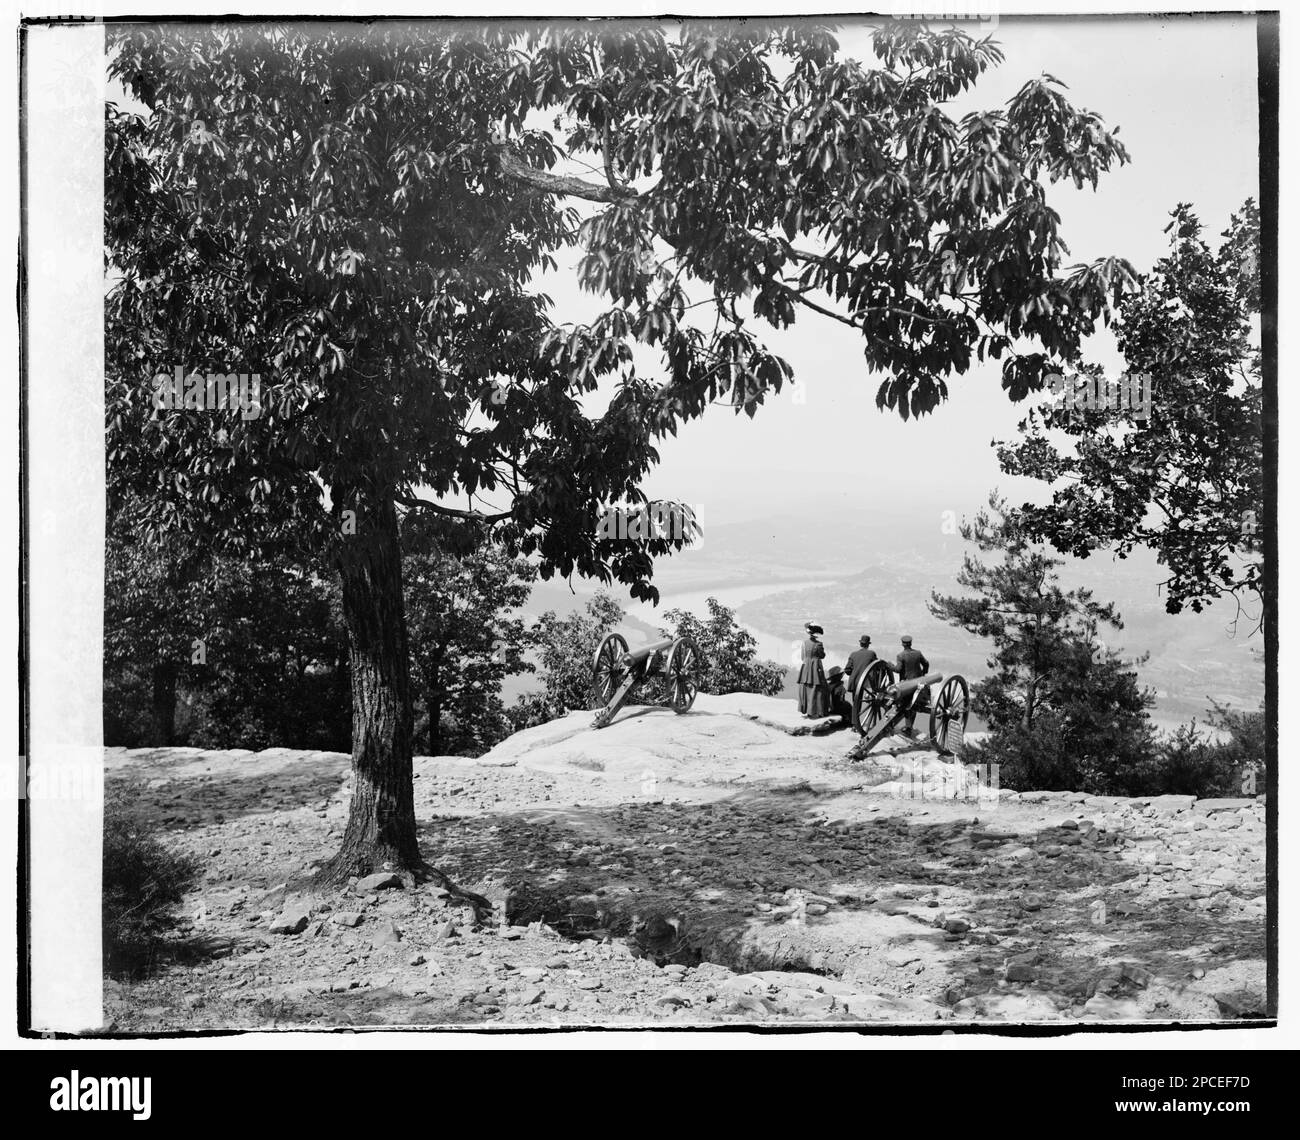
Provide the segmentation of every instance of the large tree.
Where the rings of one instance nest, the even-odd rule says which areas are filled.
[[[877,401],[906,417],[932,411],[975,359],[999,358],[1013,399],[1039,387],[1054,358],[1073,358],[1132,272],[1115,258],[1063,271],[1057,213],[1047,204],[1046,182],[1095,183],[1126,152],[1097,115],[1071,106],[1054,77],[1031,78],[1003,108],[955,119],[943,108],[1003,57],[994,42],[914,22],[885,24],[873,34],[874,61],[845,58],[828,26],[699,21],[680,24],[442,26],[406,23],[117,26],[110,30],[111,70],[147,113],[109,111],[108,254],[121,279],[108,302],[110,367],[120,381],[109,424],[147,414],[141,393],[150,373],[178,361],[211,372],[261,372],[262,414],[225,423],[200,415],[155,417],[135,458],[157,475],[157,524],[237,536],[242,521],[210,522],[232,503],[255,507],[273,482],[326,489],[329,513],[301,525],[326,538],[341,575],[353,681],[355,793],[342,849],[320,874],[327,884],[378,865],[419,868],[411,779],[411,711],[398,536],[399,508],[479,518],[550,574],[615,578],[650,599],[653,559],[682,545],[680,536],[608,537],[598,522],[609,503],[641,504],[657,440],[719,401],[751,414],[792,370],[757,339],[759,326],[787,327],[803,314],[844,323],[862,336],[865,371],[883,373]],[[555,324],[542,277],[578,246],[578,279],[605,304],[588,324]],[[613,397],[597,415],[583,401],[603,383]],[[636,369],[635,347],[659,362],[654,380]]]
[[[1163,582],[1168,612],[1199,611],[1220,597],[1250,603],[1251,621],[1262,622],[1263,432],[1263,391],[1260,352],[1251,340],[1251,320],[1260,312],[1259,211],[1250,200],[1232,218],[1216,250],[1203,239],[1201,223],[1189,205],[1179,204],[1166,228],[1171,249],[1141,281],[1141,289],[1122,302],[1115,330],[1130,374],[1150,375],[1151,406],[1145,418],[1133,409],[1046,407],[1030,412],[1017,439],[999,448],[1004,471],[1035,477],[1053,485],[1050,503],[1023,506],[1023,519],[1035,536],[1076,557],[1111,548],[1122,558],[1139,545],[1155,550],[1168,573]]]

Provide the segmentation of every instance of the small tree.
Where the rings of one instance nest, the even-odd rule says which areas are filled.
[[[973,709],[996,727],[1018,720],[1028,730],[1042,706],[1062,699],[1061,684],[1075,668],[1079,646],[1092,647],[1100,623],[1122,630],[1122,621],[1112,605],[1097,603],[1088,589],[1062,590],[1056,569],[1062,563],[1031,543],[1018,514],[1008,509],[1006,501],[994,492],[989,496],[989,507],[961,525],[960,535],[983,552],[1002,554],[1002,562],[989,565],[966,553],[957,583],[974,592],[974,596],[942,596],[933,591],[928,609],[938,618],[992,641],[995,649],[988,663],[994,675],[975,686]]]
[[[1139,688],[1133,662],[1126,662],[1097,639],[1100,624],[1123,628],[1114,606],[1097,603],[1088,589],[1062,590],[1055,570],[1061,563],[1030,543],[1019,518],[995,492],[986,509],[961,527],[962,536],[984,552],[1002,554],[1002,563],[989,565],[967,554],[957,582],[976,592],[973,597],[931,595],[930,611],[950,623],[993,641],[995,649],[988,662],[995,674],[973,686],[973,709],[988,720],[992,735],[980,751],[983,759],[1000,764],[1000,782],[1009,787],[1091,791],[1096,794],[1116,794],[1125,778],[1153,747],[1147,711],[1154,698],[1149,690]]]
[[[705,669],[698,691],[714,694],[748,692],[764,695],[776,695],[781,692],[787,668],[775,662],[757,659],[757,640],[735,621],[734,611],[710,596],[707,600],[709,616],[705,621],[691,613],[676,609],[667,611],[664,616],[669,625],[661,629],[665,637],[688,637],[695,641],[703,657]]]
[[[408,519],[403,531],[403,544],[420,552],[405,555],[403,568],[412,670],[424,702],[424,738],[429,754],[480,754],[509,732],[500,687],[505,676],[533,671],[533,665],[524,659],[527,637],[523,618],[509,615],[527,602],[536,571],[526,560],[510,557],[498,544],[480,540],[462,553],[438,535],[418,533],[423,519]]]

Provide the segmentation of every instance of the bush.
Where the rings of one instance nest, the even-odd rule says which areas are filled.
[[[660,630],[665,637],[688,637],[694,640],[703,658],[704,670],[698,691],[710,694],[742,692],[768,696],[780,695],[788,668],[776,662],[757,659],[757,640],[736,622],[734,611],[710,596],[707,600],[709,617],[703,620],[688,612],[676,609],[667,611],[664,616],[670,624]]]
[[[1109,742],[1098,739],[1094,730],[1084,741],[1074,738],[1058,714],[1039,715],[1030,730],[1014,724],[992,731],[985,743],[968,748],[967,762],[998,764],[998,785],[1013,790],[1077,791],[1096,795],[1147,796],[1171,794],[1211,798],[1250,795],[1263,790],[1263,713],[1238,713],[1217,706],[1209,724],[1232,734],[1227,742],[1208,739],[1195,721],[1165,736],[1136,737],[1119,733]]]
[[[103,878],[102,891],[104,967],[111,976],[134,975],[146,972],[155,964],[163,935],[172,922],[172,910],[197,879],[201,868],[197,860],[171,852],[152,833],[150,826],[133,816],[129,808],[129,793],[118,792],[106,798],[103,825]]]

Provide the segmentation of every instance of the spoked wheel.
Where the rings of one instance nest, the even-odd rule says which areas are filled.
[[[954,754],[961,748],[970,712],[969,690],[965,677],[954,675],[944,682],[933,700],[930,719],[930,735],[938,750],[944,754]]]
[[[594,703],[600,706],[607,705],[623,681],[626,671],[623,660],[628,651],[628,643],[619,633],[609,633],[602,639],[594,656],[592,690]]]
[[[888,714],[893,702],[888,690],[893,685],[893,671],[887,663],[880,659],[872,662],[859,678],[854,690],[852,709],[852,722],[855,729],[864,736],[870,733]]]
[[[677,713],[684,713],[690,709],[697,695],[703,670],[703,660],[696,644],[688,638],[677,638],[670,649],[666,671],[669,690],[669,706]]]

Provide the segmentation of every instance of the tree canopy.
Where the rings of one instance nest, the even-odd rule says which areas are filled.
[[[1013,399],[1039,387],[1051,359],[1071,357],[1130,277],[1126,262],[1110,259],[1062,272],[1065,247],[1044,184],[1066,178],[1081,186],[1127,157],[1098,115],[1071,107],[1053,76],[1030,79],[1004,108],[954,120],[942,107],[1003,58],[995,42],[912,22],[883,25],[874,36],[875,63],[843,58],[831,29],[815,24],[441,25],[437,24],[122,25],[111,30],[112,71],[149,114],[109,109],[108,244],[120,281],[109,300],[111,388],[110,447],[124,466],[150,467],[160,525],[258,508],[275,485],[330,489],[335,509],[367,509],[368,493],[412,503],[426,487],[446,514],[485,498],[505,501],[482,511],[549,573],[613,576],[650,598],[651,559],[681,543],[655,535],[640,543],[599,539],[595,519],[604,503],[645,499],[638,484],[656,459],[655,440],[718,401],[751,413],[791,375],[789,365],[762,346],[755,323],[785,328],[801,316],[839,320],[861,333],[865,370],[883,373],[877,399],[905,417],[932,411],[976,358],[999,358]],[[208,372],[262,372],[262,414],[251,420],[153,415],[140,380],[179,363]],[[588,324],[557,324],[539,283],[572,247],[581,247],[578,276],[608,307]],[[605,380],[616,390],[602,414],[587,414],[582,399]],[[660,355],[659,376],[639,375],[632,356],[638,344]],[[602,171],[596,180],[555,172],[564,161]],[[233,537],[244,525],[233,516],[210,530]]]
[[[1219,597],[1256,598],[1263,593],[1263,392],[1260,353],[1250,340],[1251,317],[1260,310],[1259,211],[1250,200],[1233,217],[1216,251],[1203,239],[1201,222],[1188,204],[1179,204],[1169,222],[1170,250],[1141,281],[1141,290],[1123,301],[1115,328],[1129,370],[1151,375],[1152,403],[1145,419],[1120,409],[1035,409],[1021,425],[1022,436],[999,448],[1004,471],[1038,478],[1054,485],[1050,503],[1023,507],[1024,523],[1034,535],[1079,558],[1109,547],[1123,557],[1142,544],[1155,550],[1166,569],[1166,609],[1174,614],[1186,607],[1198,612]]]

